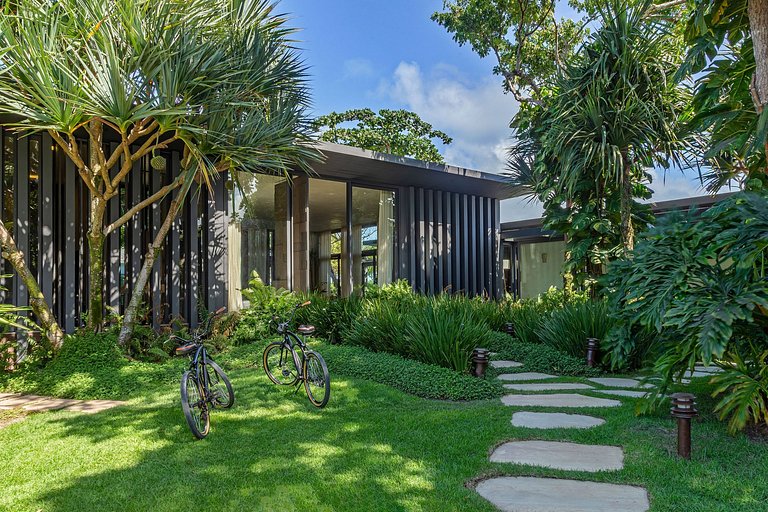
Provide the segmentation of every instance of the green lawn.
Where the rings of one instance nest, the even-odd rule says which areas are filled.
[[[510,426],[511,409],[494,400],[463,403],[438,402],[416,398],[380,384],[334,376],[331,401],[325,410],[312,409],[304,395],[271,385],[260,369],[248,368],[234,359],[220,358],[229,368],[236,394],[235,408],[214,413],[211,433],[205,441],[194,441],[180,410],[177,385],[163,385],[133,395],[127,405],[91,416],[62,412],[36,414],[0,429],[0,458],[4,464],[0,479],[0,511],[135,510],[139,511],[202,510],[361,511],[494,510],[464,484],[479,475],[543,475],[642,485],[649,489],[653,511],[757,511],[768,502],[768,446],[740,436],[730,437],[708,412],[712,402],[703,399],[703,421],[694,424],[694,461],[676,460],[674,425],[663,410],[657,417],[634,417],[631,406],[585,411],[607,419],[606,425],[587,431],[534,431]],[[531,438],[624,445],[625,471],[592,475],[488,463],[489,450],[504,440]],[[706,392],[701,384],[695,391],[701,397]]]

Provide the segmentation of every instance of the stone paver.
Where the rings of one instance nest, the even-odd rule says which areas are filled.
[[[647,391],[640,391],[617,389],[595,389],[594,392],[604,394],[627,397],[635,398],[639,398],[643,397],[647,395]]]
[[[521,381],[542,380],[555,378],[558,376],[535,372],[521,372],[523,373],[505,374],[498,375],[498,379],[505,381]]]
[[[513,426],[542,429],[565,428],[583,429],[595,427],[605,423],[604,419],[590,416],[574,414],[535,412],[521,411],[513,414],[511,422]]]
[[[10,398],[21,396],[19,394],[13,393],[0,393],[0,401]]]
[[[500,477],[483,481],[477,485],[476,490],[482,496],[504,512],[646,512],[649,507],[648,495],[644,489],[631,486],[557,479],[526,477]]]
[[[716,374],[714,373],[701,371],[697,370],[689,374],[689,377],[696,378],[711,378],[715,376]]]
[[[19,407],[39,401],[44,399],[47,397],[35,395],[18,395],[16,396],[10,397],[0,400],[0,409],[11,409]]]
[[[579,394],[556,394],[534,395],[517,395],[511,394],[500,398],[504,404],[510,406],[533,407],[533,406],[570,408],[575,407],[613,407],[620,406],[621,402],[617,400],[592,397]]]
[[[537,383],[515,384],[505,384],[503,388],[519,391],[539,391],[562,390],[575,390],[594,389],[587,384],[579,383],[552,382],[554,383]]]
[[[523,364],[519,362],[507,360],[499,360],[495,361],[490,362],[491,367],[498,368],[514,368],[523,366]]]
[[[73,411],[91,414],[103,411],[124,404],[122,401],[100,400],[90,400],[88,401],[83,401],[67,407],[63,410],[68,411]]]
[[[588,380],[597,384],[609,387],[638,388],[650,388],[654,386],[647,384],[641,384],[637,379],[605,377],[607,378],[590,378]]]
[[[57,410],[69,407],[83,402],[79,400],[66,399],[50,398],[22,406],[23,410],[31,412],[41,412]]]
[[[717,366],[695,366],[694,371],[697,372],[714,374],[723,372],[723,369]]]
[[[578,444],[574,443],[531,440],[508,442],[497,447],[490,456],[490,462],[512,463],[566,470],[591,472],[619,470],[623,468],[623,451],[620,447],[610,446]]]

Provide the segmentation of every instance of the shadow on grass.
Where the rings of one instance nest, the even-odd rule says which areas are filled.
[[[503,432],[509,416],[489,403],[452,404],[420,400],[379,385],[358,381],[337,380],[333,383],[331,401],[325,410],[317,410],[308,403],[302,389],[295,396],[292,389],[271,386],[261,372],[241,370],[231,375],[237,396],[234,409],[213,411],[211,435],[203,441],[195,441],[186,426],[175,389],[131,401],[128,405],[91,416],[56,414],[38,420],[36,445],[52,447],[40,450],[37,471],[31,463],[15,471],[31,471],[27,479],[44,478],[43,467],[54,460],[64,461],[54,474],[56,484],[19,498],[16,510],[40,508],[47,511],[95,510],[309,510],[313,511],[408,510],[493,510],[485,501],[463,486],[463,482],[488,468],[487,449]]]

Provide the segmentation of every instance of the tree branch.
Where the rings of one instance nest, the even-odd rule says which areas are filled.
[[[651,5],[646,12],[646,15],[650,15],[657,14],[670,8],[678,6],[685,5],[687,0],[672,0],[667,2],[656,4]]]
[[[183,183],[183,174],[180,174],[174,181],[158,190],[157,192],[134,206],[123,215],[119,219],[105,227],[104,232],[104,236],[108,235],[126,223],[137,213],[146,207],[165,197],[168,193],[177,188]]]

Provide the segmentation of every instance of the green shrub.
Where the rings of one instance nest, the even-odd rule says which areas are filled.
[[[481,318],[473,308],[472,302],[461,298],[456,299],[449,296],[441,296],[426,301],[424,305],[405,316],[404,335],[410,353],[414,359],[427,363],[446,367],[458,371],[464,371],[468,369],[473,348],[485,346],[490,332],[487,322]]]
[[[372,352],[360,347],[324,345],[318,348],[326,360],[332,375],[338,374],[365,379],[388,385],[410,394],[429,399],[472,400],[495,398],[503,395],[504,391],[500,382],[495,379],[479,379],[438,366],[422,363],[391,354]]]
[[[68,398],[85,399],[125,399],[136,393],[142,393],[153,386],[177,383],[184,363],[180,358],[164,364],[145,363],[126,359],[117,343],[117,333],[113,331],[104,333],[80,333],[66,337],[58,354],[45,365],[33,363],[23,365],[17,372],[0,377],[0,386],[7,390]]]
[[[540,343],[538,332],[541,325],[544,321],[547,313],[543,306],[538,301],[532,300],[525,300],[513,304],[509,310],[509,320],[514,326],[515,337],[521,341],[527,343]]]
[[[344,333],[354,322],[360,313],[363,300],[355,295],[345,298],[331,297],[324,294],[315,293],[302,296],[302,300],[312,301],[310,305],[297,311],[296,324],[308,324],[316,326],[316,335],[326,339],[335,344],[342,342]]]
[[[367,299],[363,304],[360,312],[349,328],[344,331],[345,342],[362,346],[377,352],[387,352],[399,354],[405,357],[413,357],[409,343],[405,336],[405,326],[409,314],[414,314],[415,306],[407,307],[402,303],[379,298],[374,299]]]
[[[497,353],[494,359],[514,360],[523,363],[525,371],[548,373],[564,376],[582,376],[589,377],[603,374],[599,369],[587,367],[584,358],[577,358],[560,352],[548,346],[538,343],[527,343],[519,341],[503,333],[492,333],[487,343],[489,350]],[[509,372],[505,368],[503,372]]]
[[[563,353],[576,357],[584,356],[586,349],[586,338],[595,338],[603,341],[614,322],[609,318],[607,303],[602,300],[569,304],[551,312],[546,321],[541,324],[538,330],[538,334],[542,343]]]
[[[253,277],[249,283],[249,287],[242,290],[243,298],[249,302],[249,306],[242,311],[240,320],[232,335],[234,344],[246,344],[261,340],[271,334],[274,317],[284,318],[300,300],[293,292],[265,285],[254,271]]]

